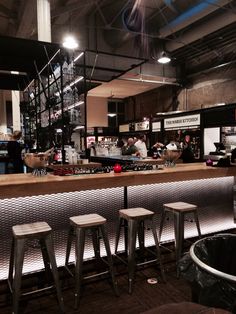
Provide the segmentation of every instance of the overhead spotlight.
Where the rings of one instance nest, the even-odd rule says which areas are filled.
[[[65,37],[63,42],[62,44],[64,48],[70,49],[74,49],[78,48],[78,43],[74,37],[70,35]]]
[[[157,63],[165,64],[169,63],[171,60],[170,56],[164,51],[162,51],[159,56],[157,60],[159,62]]]
[[[107,116],[111,117],[115,117],[116,115],[116,113],[108,113]]]

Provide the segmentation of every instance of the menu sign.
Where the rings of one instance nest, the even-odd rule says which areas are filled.
[[[181,116],[170,118],[165,119],[164,122],[164,127],[165,129],[182,128],[186,128],[196,126],[200,126],[200,114],[194,114],[196,115]]]

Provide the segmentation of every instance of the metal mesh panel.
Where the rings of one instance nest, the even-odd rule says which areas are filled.
[[[124,188],[114,188],[77,192],[10,199],[0,200],[0,245],[1,250],[0,263],[0,280],[7,278],[12,232],[11,227],[16,224],[27,223],[38,221],[46,221],[53,229],[54,244],[58,266],[64,266],[67,235],[69,223],[69,217],[82,214],[94,213],[95,212],[107,218],[107,227],[112,253],[114,252],[114,242],[118,217],[118,210],[124,207]],[[197,204],[199,207],[199,216],[202,233],[214,232],[234,228],[233,211],[233,194],[232,190],[233,182],[233,177],[226,178],[199,180],[171,183],[146,185],[142,186],[128,187],[128,207],[144,207],[156,212],[157,225],[158,225],[163,203],[175,201],[184,201]],[[40,251],[31,244],[26,253],[23,272],[26,273],[39,270],[43,268],[43,264]],[[173,240],[173,222],[171,217],[165,225],[162,241],[168,241]],[[189,237],[197,235],[195,224],[189,221],[186,224],[186,231],[185,236]],[[88,238],[86,244],[84,258],[92,258],[94,254],[90,239]],[[148,223],[146,224],[146,245],[153,245],[154,243]],[[119,250],[124,250],[124,245],[123,236],[120,238]],[[70,262],[74,261],[74,250],[71,251]],[[105,254],[103,245],[101,245],[101,255]]]
[[[232,191],[233,181],[233,177],[223,177],[225,178],[204,179],[200,180],[175,182],[171,183],[154,184],[130,187],[128,189],[128,207],[144,207],[155,212],[157,225],[159,228],[160,216],[164,203],[176,202],[181,201],[191,203],[198,205],[198,211],[201,230],[203,234],[222,231],[235,227],[233,213],[233,195]],[[173,218],[172,214],[168,213],[165,223],[161,241],[169,241],[174,239]],[[197,230],[192,214],[187,214],[185,221],[185,237],[188,238],[197,236]],[[147,241],[151,244],[154,243],[151,237],[147,237]]]
[[[1,249],[0,264],[0,280],[7,278],[9,261],[12,232],[12,226],[14,225],[39,221],[47,221],[53,230],[54,245],[58,266],[64,265],[65,259],[65,252],[68,228],[69,226],[69,217],[82,214],[97,213],[108,219],[107,228],[110,240],[111,247],[114,248],[114,236],[116,229],[116,223],[118,215],[118,210],[123,207],[123,188],[115,188],[111,189],[106,189],[58,194],[6,199],[0,201],[0,245]],[[34,249],[34,243],[30,243],[30,247],[26,250],[24,264],[23,272],[26,273],[38,270],[44,268],[41,253],[36,244]],[[92,258],[94,255],[90,239],[87,237],[84,258]],[[74,261],[74,248],[70,257],[70,261]],[[101,243],[101,254],[105,254],[103,243]]]

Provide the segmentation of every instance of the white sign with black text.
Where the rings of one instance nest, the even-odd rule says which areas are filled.
[[[164,128],[166,129],[179,128],[195,126],[200,126],[200,114],[194,114],[196,115],[181,116],[170,118],[165,119],[164,122]]]

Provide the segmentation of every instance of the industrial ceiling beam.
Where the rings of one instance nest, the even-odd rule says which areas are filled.
[[[209,34],[219,30],[224,27],[236,21],[236,16],[235,12],[231,11],[225,11],[222,13],[212,18],[205,22],[192,27],[183,34],[176,38],[172,41],[168,41],[166,44],[166,49],[171,52],[176,50],[184,46],[188,45],[201,38]]]
[[[230,3],[232,1],[230,0],[209,0],[205,1],[202,1],[196,5],[185,11],[167,24],[163,27],[159,29],[159,33],[161,38],[164,38],[169,36],[197,21],[224,6]]]

